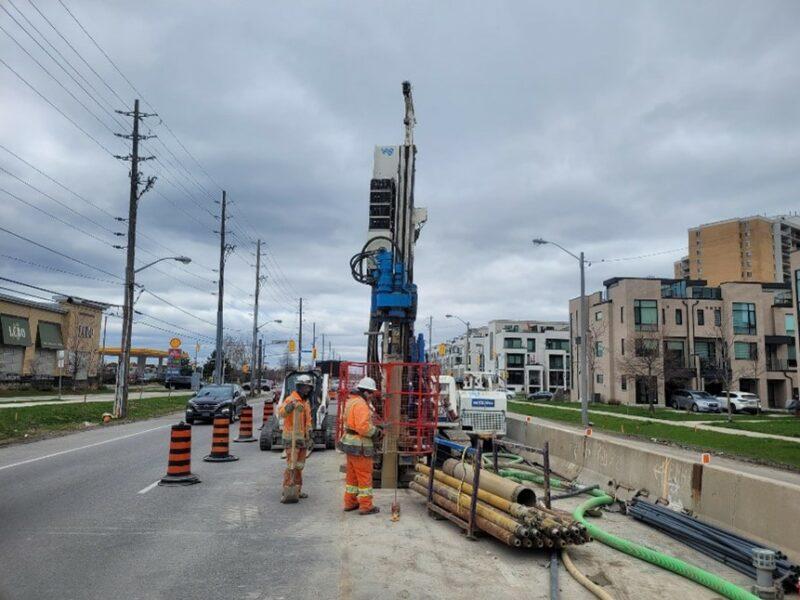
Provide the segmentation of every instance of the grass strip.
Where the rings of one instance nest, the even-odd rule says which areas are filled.
[[[750,437],[673,425],[657,420],[638,421],[626,419],[598,412],[592,412],[591,417],[594,429],[652,441],[672,443],[700,451],[721,454],[749,459],[769,464],[775,464],[800,470],[800,443],[787,441]],[[571,424],[581,424],[580,411],[566,411],[538,404],[510,402],[509,407],[513,412]]]
[[[111,412],[114,402],[89,402],[0,409],[0,445],[32,437],[40,437],[49,433],[71,431],[85,428],[84,423],[101,424],[103,413]],[[137,421],[156,417],[184,409],[188,395],[173,395],[160,397],[139,399],[134,397],[129,398],[128,421]]]

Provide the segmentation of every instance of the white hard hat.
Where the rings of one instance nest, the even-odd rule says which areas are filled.
[[[370,377],[364,377],[357,383],[357,388],[362,390],[377,391],[376,383],[374,379]]]
[[[302,385],[307,385],[314,388],[314,382],[311,376],[306,374],[301,374],[296,378],[295,383],[295,387]]]

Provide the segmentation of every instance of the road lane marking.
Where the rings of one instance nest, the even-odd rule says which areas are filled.
[[[29,459],[0,467],[0,471],[24,465],[78,451],[95,447],[109,443],[126,439],[154,431],[172,426],[169,423],[161,426],[110,439],[97,442],[76,448],[68,449],[43,456]]]
[[[156,480],[156,481],[150,484],[138,492],[138,494],[145,494],[151,490],[159,484],[160,480]]]

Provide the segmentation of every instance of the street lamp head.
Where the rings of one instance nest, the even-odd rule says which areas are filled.
[[[187,264],[191,263],[191,258],[186,256],[177,256],[179,257],[175,257],[175,260],[182,263],[183,264]]]
[[[541,238],[536,238],[532,240],[532,243],[535,245],[544,245],[550,242]]]
[[[274,322],[279,324],[283,323],[283,321],[279,319],[275,319],[277,320],[274,320]]]
[[[448,318],[453,318],[453,315],[451,314],[446,314],[445,317]]]

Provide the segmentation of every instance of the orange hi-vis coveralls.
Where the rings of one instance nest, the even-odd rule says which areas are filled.
[[[311,437],[312,422],[310,404],[299,395],[295,390],[280,407],[279,414],[283,419],[283,428],[282,435],[284,447],[287,452],[287,466],[284,473],[283,487],[291,486],[292,482],[292,468],[291,443],[295,418],[299,418],[297,437],[295,444],[296,451],[294,482],[302,491],[302,473],[307,453],[307,442]],[[290,401],[295,403],[293,410],[287,411],[286,406]],[[296,410],[298,405],[304,408],[300,411]]]
[[[344,498],[344,510],[352,510],[357,507],[362,512],[370,511],[373,507],[373,491],[372,487],[374,446],[373,439],[378,430],[373,423],[373,413],[365,399],[357,395],[348,397],[344,411],[344,432],[338,446],[346,455],[346,484]]]

